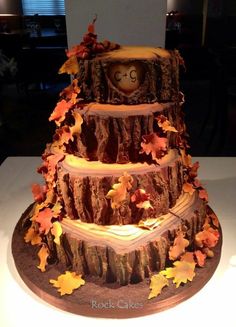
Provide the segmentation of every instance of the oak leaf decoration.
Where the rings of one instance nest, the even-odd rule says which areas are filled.
[[[78,61],[76,55],[71,55],[66,61],[60,68],[58,73],[61,74],[66,73],[72,75],[78,74],[79,72],[79,66]]]
[[[78,79],[75,78],[72,82],[72,84],[68,86],[62,91],[60,92],[60,96],[63,97],[66,101],[70,101],[71,103],[76,104],[77,102],[77,97],[78,95],[81,91],[80,87],[78,85]]]
[[[157,121],[159,127],[165,132],[179,132],[174,128],[176,127],[173,127],[167,118],[163,115],[160,115],[154,119],[158,120]]]
[[[131,202],[134,202],[137,208],[141,208],[145,209],[154,208],[151,206],[150,199],[150,195],[146,193],[147,192],[143,189],[137,189],[131,197]]]
[[[46,185],[42,185],[35,183],[31,186],[33,196],[35,201],[37,202],[41,202],[45,200],[46,196],[47,189]]]
[[[40,236],[38,231],[35,229],[33,225],[31,225],[29,229],[27,231],[24,237],[25,242],[28,243],[29,243],[30,241],[31,245],[36,245],[41,244],[42,240],[41,236]]]
[[[205,263],[205,260],[207,256],[206,254],[199,250],[195,250],[197,251],[194,251],[194,255],[196,259],[197,263],[198,266],[200,267],[204,267]]]
[[[167,138],[163,137],[159,137],[156,133],[152,133],[148,135],[143,135],[142,138],[144,142],[141,142],[141,145],[142,149],[140,153],[144,153],[147,155],[151,154],[152,160],[156,160],[162,158],[167,152],[167,145],[168,141]]]
[[[181,254],[180,261],[190,262],[188,263],[194,263],[195,265],[194,254],[193,252],[185,252],[182,256]]]
[[[173,263],[174,267],[170,267],[165,269],[166,270],[161,271],[161,275],[162,274],[168,278],[173,278],[173,282],[176,284],[176,288],[178,288],[179,287],[181,283],[187,283],[187,281],[192,281],[195,275],[195,271],[194,273],[196,263],[194,263],[183,261],[176,261]]]
[[[148,297],[148,299],[151,299],[158,296],[160,293],[161,295],[162,290],[164,287],[169,285],[169,283],[168,279],[161,274],[161,273],[154,275],[151,277],[151,281],[150,286],[151,291]]]
[[[219,231],[211,227],[205,229],[202,231],[201,231],[195,235],[195,242],[197,246],[201,248],[204,247],[211,248],[215,247],[218,242],[220,234],[219,235]]]
[[[45,272],[46,271],[47,259],[49,255],[49,251],[48,247],[44,244],[43,244],[38,253],[38,256],[40,260],[39,266],[38,264],[37,268],[41,270],[41,272]]]
[[[52,279],[51,278],[49,282],[56,288],[58,288],[58,291],[60,294],[62,296],[66,294],[72,294],[72,292],[80,287],[85,284],[85,282],[82,278],[81,275],[76,275],[76,273],[75,272],[71,272],[67,271],[59,276],[58,276],[57,280]]]
[[[52,226],[52,221],[51,221],[53,217],[53,211],[49,208],[45,208],[39,212],[35,219],[36,222],[40,224],[39,231],[42,233],[47,234],[51,228]]]
[[[72,108],[73,104],[71,101],[67,101],[64,99],[62,99],[62,100],[58,102],[52,113],[49,118],[49,122],[50,121],[54,120],[57,125],[60,126],[61,122],[63,122],[65,119],[66,113]]]
[[[184,238],[184,234],[181,230],[177,235],[174,240],[173,246],[170,247],[169,254],[169,259],[171,260],[175,260],[181,256],[185,251],[185,248],[188,247],[189,243],[189,241],[188,240]]]
[[[183,184],[183,190],[185,193],[189,193],[191,196],[195,191],[195,190],[192,184],[187,182]]]
[[[111,190],[107,193],[106,197],[109,199],[111,199],[111,205],[112,209],[118,209],[121,205],[126,199],[127,195],[127,192],[132,188],[132,184],[133,180],[132,176],[126,172],[117,180],[120,182],[113,185]]]

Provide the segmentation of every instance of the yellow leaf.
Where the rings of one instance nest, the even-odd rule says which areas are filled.
[[[162,290],[164,287],[169,285],[169,283],[167,279],[161,274],[160,273],[155,275],[154,275],[151,277],[151,281],[150,286],[151,291],[148,297],[148,299],[151,299],[161,294]]]
[[[41,248],[38,253],[38,256],[40,260],[40,264],[36,267],[38,268],[43,272],[45,272],[45,267],[47,264],[47,259],[49,255],[49,251],[48,247],[44,244]]]
[[[77,275],[75,274],[77,273],[73,272],[66,271],[65,274],[60,275],[57,279],[57,280],[50,279],[50,283],[53,284],[54,287],[58,288],[58,291],[60,294],[62,296],[66,294],[70,294],[74,291],[73,290],[77,289],[81,286],[85,284],[85,282],[81,277],[81,275]]]
[[[24,238],[24,239],[26,243],[31,242],[32,245],[36,245],[41,243],[42,241],[42,239],[39,234],[32,225],[31,226],[28,230]]]
[[[65,73],[69,74],[73,74],[74,75],[78,73],[79,72],[79,68],[78,61],[76,56],[71,56],[61,67],[59,70],[59,74]]]
[[[53,235],[55,236],[54,241],[56,244],[60,245],[60,237],[62,233],[62,229],[61,224],[57,221],[55,221],[55,223],[54,221],[52,225],[54,226],[51,229],[52,236]]]
[[[171,245],[169,252],[169,256],[170,260],[176,260],[179,256],[185,252],[185,248],[189,245],[189,241],[183,237],[185,236],[181,230],[177,235],[174,240],[174,243],[172,247]]]
[[[174,267],[167,268],[163,271],[160,273],[162,274],[168,278],[174,278],[173,281],[176,285],[176,289],[177,288],[179,287],[181,283],[187,283],[188,279],[190,281],[192,281],[195,275],[195,272],[194,272],[196,264],[191,262],[181,261],[177,261],[175,262],[174,263]]]

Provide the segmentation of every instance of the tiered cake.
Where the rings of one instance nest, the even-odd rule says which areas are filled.
[[[182,284],[193,279],[195,266],[203,266],[205,258],[213,255],[212,249],[217,243],[219,236],[217,218],[207,207],[207,194],[197,177],[198,163],[192,164],[191,157],[187,153],[186,133],[182,110],[184,99],[179,89],[179,67],[183,62],[178,52],[148,47],[125,47],[105,41],[99,43],[94,32],[94,24],[91,24],[83,42],[68,52],[68,59],[59,72],[73,75],[72,84],[60,93],[60,99],[49,119],[56,122],[57,127],[52,144],[47,145],[43,158],[43,163],[39,170],[46,182],[44,186],[33,185],[34,204],[23,217],[24,238],[27,246],[36,245],[39,262],[38,268],[43,272],[49,270],[54,265],[58,265],[61,273],[65,271],[70,272],[75,276],[101,283],[121,285],[136,284],[150,280],[156,275],[166,280],[161,288],[168,284],[166,277],[170,278],[166,269],[173,269],[177,261],[192,264],[192,273],[178,282]]]

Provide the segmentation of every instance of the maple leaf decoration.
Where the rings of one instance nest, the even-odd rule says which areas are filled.
[[[169,254],[169,259],[172,260],[176,260],[182,254],[185,252],[185,248],[188,247],[189,243],[189,241],[188,240],[184,238],[184,234],[181,230],[177,235],[174,240],[173,246],[170,247]]]
[[[54,110],[51,115],[50,114],[49,121],[50,121],[54,120],[59,127],[61,123],[62,122],[65,120],[65,116],[68,111],[72,108],[73,104],[72,102],[68,101],[68,102],[64,99],[62,99],[62,100],[58,102]]]
[[[152,207],[150,203],[150,195],[146,193],[147,192],[143,189],[137,189],[131,197],[131,202],[133,202],[135,203],[137,208],[141,208],[146,209],[152,208]]]
[[[46,185],[41,185],[34,183],[31,188],[32,188],[32,190],[33,196],[35,201],[40,203],[40,202],[44,201],[46,197],[47,189]]]
[[[129,174],[125,172],[118,180],[120,182],[113,185],[111,190],[107,193],[106,197],[109,199],[111,199],[111,205],[112,209],[118,209],[121,205],[126,199],[127,195],[127,193],[132,187],[133,178]]]
[[[52,279],[51,278],[49,282],[56,288],[58,288],[58,291],[60,294],[62,296],[66,294],[72,294],[72,292],[80,287],[85,284],[85,282],[81,277],[81,275],[77,275],[75,274],[77,273],[73,272],[66,271],[65,274],[60,274],[62,275],[58,276],[57,280]]]
[[[92,22],[88,25],[88,29],[87,33],[83,36],[83,40],[80,44],[73,47],[69,50],[66,51],[67,57],[70,58],[75,56],[76,57],[80,59],[89,59],[93,57],[97,54],[102,52],[114,50],[119,48],[120,46],[117,44],[106,40],[102,42],[98,42],[97,40],[97,36],[95,33],[95,23],[97,19],[97,16],[95,16]]]
[[[42,234],[42,232],[46,234],[48,233],[52,226],[52,222],[51,221],[53,217],[53,211],[49,208],[44,208],[43,210],[39,212],[35,219],[36,222],[40,224],[39,230]]]
[[[171,126],[171,124],[167,118],[163,115],[160,115],[154,119],[158,120],[157,121],[159,127],[165,132],[179,132],[174,128],[176,127]]]
[[[58,73],[61,74],[65,73],[74,75],[78,73],[79,73],[79,66],[78,61],[76,55],[71,55],[64,64],[60,68]]]
[[[58,154],[53,154],[46,157],[42,165],[38,168],[38,172],[43,174],[44,178],[45,178],[46,182],[50,184],[50,186],[54,186],[52,185],[51,184],[56,181],[55,180],[56,169],[58,162],[59,162],[64,159],[65,155],[62,153],[56,153]]]
[[[146,155],[147,155],[151,154],[152,158],[152,160],[156,160],[162,158],[167,152],[167,142],[168,142],[167,138],[163,137],[159,137],[156,133],[150,133],[152,134],[142,136],[142,138],[144,142],[141,143],[141,147],[142,147],[141,153],[146,153]]]
[[[161,295],[162,290],[164,287],[169,285],[167,278],[166,278],[160,273],[155,275],[154,274],[151,278],[151,280],[150,287],[151,291],[148,297],[148,299],[151,299],[158,296],[160,293]]]
[[[81,91],[80,87],[78,85],[78,79],[75,78],[72,83],[72,84],[65,88],[60,94],[60,96],[64,98],[66,101],[70,101],[71,103],[76,104],[77,102],[77,96]]]
[[[176,284],[176,288],[178,288],[179,287],[181,283],[187,283],[187,281],[192,281],[195,275],[195,271],[194,273],[196,263],[191,262],[183,261],[176,261],[173,263],[174,267],[170,267],[165,269],[166,270],[161,271],[161,275],[162,274],[168,278],[173,278],[173,282]]]
[[[47,259],[49,255],[49,250],[48,248],[44,243],[38,253],[38,256],[40,260],[40,264],[36,267],[42,271],[40,272],[44,272],[46,271]]]
[[[197,246],[201,248],[204,247],[211,248],[215,247],[218,242],[220,234],[219,235],[219,231],[211,227],[207,227],[209,228],[206,228],[195,235],[195,242]]]

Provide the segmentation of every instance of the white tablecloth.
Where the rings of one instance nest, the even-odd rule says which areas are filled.
[[[199,177],[209,192],[209,203],[219,218],[223,231],[223,245],[221,261],[214,275],[204,288],[190,299],[167,311],[144,317],[122,320],[101,319],[78,316],[58,309],[44,302],[28,289],[17,273],[11,253],[11,239],[14,228],[21,214],[32,201],[31,188],[32,183],[42,181],[41,176],[36,173],[36,168],[40,165],[41,159],[36,157],[8,157],[0,167],[0,326],[4,327],[13,326],[35,327],[50,326],[83,326],[87,324],[92,324],[97,327],[102,326],[122,326],[131,324],[168,327],[173,326],[187,326],[191,327],[220,326],[231,327],[236,326],[236,158],[193,158],[200,161],[200,168]]]

